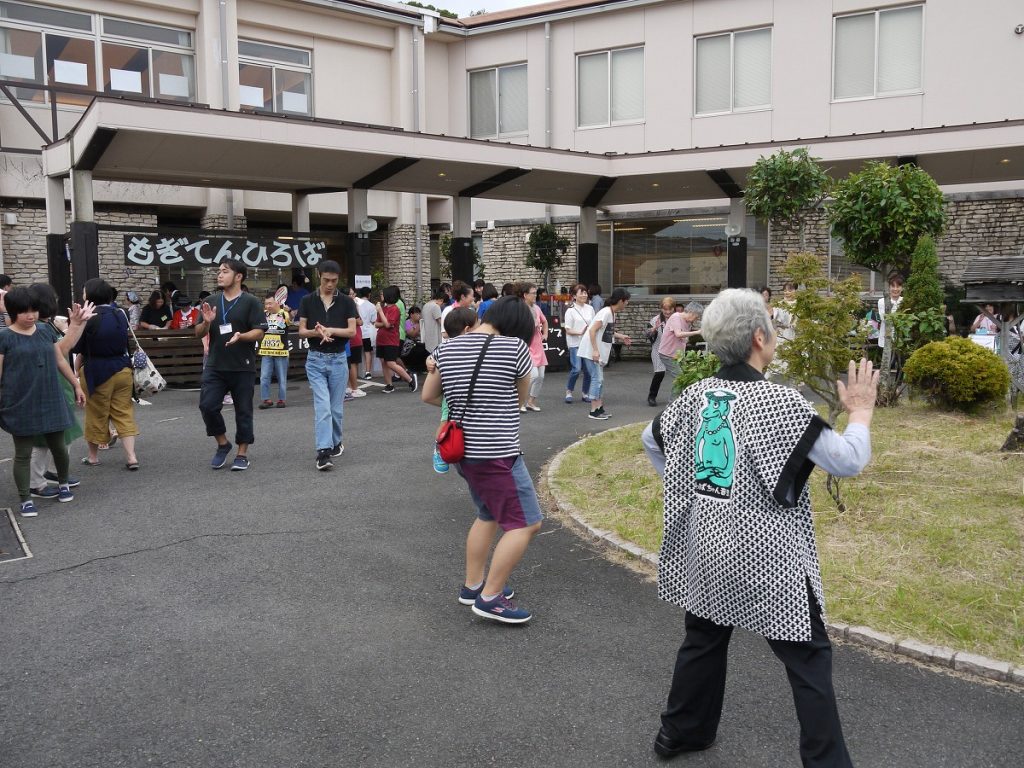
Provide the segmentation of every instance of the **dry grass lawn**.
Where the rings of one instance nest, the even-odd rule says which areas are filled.
[[[940,412],[919,403],[906,403],[895,409],[877,409],[872,427],[873,459],[861,477],[841,481],[841,494],[848,510],[840,514],[825,490],[825,474],[817,469],[812,477],[812,496],[830,618],[1018,663],[1024,663],[1024,456],[1002,454],[998,450],[1013,424],[1010,414],[970,416]],[[592,524],[613,531],[647,549],[657,552],[662,534],[661,485],[639,445],[642,424],[585,441],[566,456],[553,483],[560,496],[571,498]],[[573,488],[594,488],[593,477],[600,482],[601,492],[582,500]]]

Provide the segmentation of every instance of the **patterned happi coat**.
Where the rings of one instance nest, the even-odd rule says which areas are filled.
[[[665,500],[664,534],[659,563],[659,597],[720,625],[739,626],[774,640],[807,641],[811,639],[808,581],[824,612],[821,578],[806,481],[814,465],[806,456],[826,424],[797,390],[766,381],[753,367],[745,364],[722,368],[717,376],[691,385],[659,415],[653,428],[665,454],[664,492]]]

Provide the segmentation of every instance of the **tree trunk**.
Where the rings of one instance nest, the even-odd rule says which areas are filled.
[[[1000,450],[1006,452],[1024,452],[1024,414],[1018,414],[1014,428],[1012,429],[1005,442]]]

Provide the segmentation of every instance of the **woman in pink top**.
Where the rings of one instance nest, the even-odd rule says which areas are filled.
[[[528,401],[520,410],[537,412],[541,410],[537,404],[537,399],[542,388],[547,361],[544,349],[544,344],[547,340],[549,328],[547,320],[537,303],[537,286],[530,282],[520,282],[515,285],[515,294],[525,301],[535,319],[535,332],[529,344],[530,357],[534,367],[530,384]]]
[[[690,302],[683,310],[672,315],[665,323],[658,351],[666,370],[674,380],[681,372],[680,366],[676,361],[676,354],[685,351],[689,337],[699,335],[700,331],[694,329],[694,325],[703,313],[703,306],[697,302]]]

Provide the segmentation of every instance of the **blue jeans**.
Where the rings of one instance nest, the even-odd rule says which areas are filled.
[[[582,367],[578,352],[578,347],[567,346],[569,356],[570,370],[566,387],[567,391],[573,392],[576,382],[582,371],[583,380],[581,390],[584,395],[588,394],[591,384],[591,375],[588,369]]]
[[[344,352],[334,353],[323,353],[310,350],[305,363],[307,377],[313,393],[315,442],[317,450],[330,449],[342,442],[343,406],[346,385],[348,380],[348,359]]]
[[[589,396],[593,400],[601,399],[603,391],[603,366],[589,358],[582,358],[585,372],[589,374],[590,380]]]
[[[271,385],[273,376],[276,376],[278,382],[279,400],[286,401],[286,386],[289,357],[261,356],[260,399],[266,401],[271,399]]]

